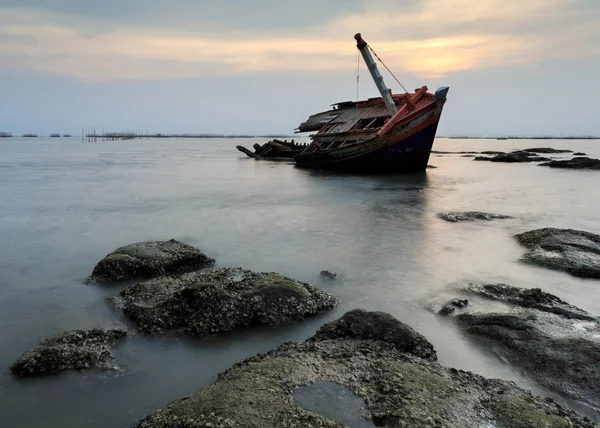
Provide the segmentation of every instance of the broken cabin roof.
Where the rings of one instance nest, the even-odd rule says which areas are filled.
[[[355,122],[361,119],[367,119],[381,117],[389,117],[389,113],[382,101],[373,105],[362,107],[356,107],[357,102],[351,102],[349,106],[318,113],[310,116],[306,121],[299,125],[298,132],[318,131],[322,126],[328,123],[338,123]],[[339,103],[338,105],[342,105],[346,103]]]

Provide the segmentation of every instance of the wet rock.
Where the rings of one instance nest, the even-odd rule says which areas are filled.
[[[445,316],[452,314],[458,309],[462,309],[468,306],[468,299],[463,299],[455,298],[446,303],[438,312],[438,314]]]
[[[600,373],[596,367],[600,357],[600,319],[554,296],[539,289],[525,289],[502,284],[487,284],[468,287],[466,291],[488,299],[504,302],[514,307],[505,313],[482,313],[478,312],[464,313],[454,316],[459,326],[466,334],[485,346],[494,354],[525,371],[530,376],[542,385],[566,397],[580,401],[596,412],[600,412]]]
[[[523,369],[534,379],[542,385],[567,397],[583,402],[598,412],[600,400],[600,375],[596,367],[600,359],[600,340],[597,336],[600,331],[599,322],[577,323],[560,316],[535,310],[509,312],[507,313],[481,313],[461,314],[456,317],[459,324],[465,332],[490,349],[493,353],[501,356],[512,364]]]
[[[432,165],[428,165],[427,168],[430,169],[437,169],[437,166]]]
[[[490,155],[502,155],[506,154],[506,152],[500,151],[483,151],[479,153],[481,154]]]
[[[434,427],[556,428],[560,427],[591,428],[597,426],[573,412],[521,389],[511,382],[486,378],[464,371],[444,368],[437,363],[402,352],[390,343],[381,340],[345,339],[336,338],[284,344],[276,349],[242,361],[220,375],[215,383],[185,398],[180,399],[138,422],[137,428],[258,427],[262,428],[297,427],[342,427],[341,422],[331,410],[322,414],[307,411],[296,404],[290,394],[298,388],[313,384],[320,386],[335,384],[337,389],[347,389],[365,401],[364,419],[373,421],[375,426],[396,427]],[[329,386],[322,394],[317,387],[312,389],[313,401],[319,403],[321,408],[328,409],[327,400],[338,399],[339,394],[328,394]],[[355,409],[349,409],[348,414],[353,413]]]
[[[476,155],[468,154],[464,154],[466,155],[461,155],[461,157],[472,157],[472,158],[476,157]]]
[[[340,318],[321,327],[312,339],[318,341],[340,339],[376,340],[389,343],[402,352],[412,354],[422,358],[434,361],[438,359],[432,344],[424,337],[389,314],[382,312],[370,312],[360,309],[356,309],[348,312]]]
[[[491,300],[502,301],[507,303],[525,308],[533,308],[545,312],[556,314],[564,317],[568,319],[595,321],[597,318],[549,293],[543,291],[539,288],[528,289],[511,286],[504,284],[486,284],[470,286],[467,290],[469,292]]]
[[[125,314],[137,323],[139,330],[148,333],[160,333],[166,331],[179,332],[201,337],[211,335],[257,324],[277,325],[294,322],[333,308],[337,303],[337,299],[314,286],[274,273],[256,273],[239,268],[217,268],[190,273],[177,277],[159,277],[139,284],[122,291],[120,297],[120,304]]]
[[[468,211],[466,212],[447,212],[439,213],[438,217],[444,220],[451,222],[458,222],[467,221],[484,220],[489,221],[495,219],[507,219],[512,217],[506,215],[491,213],[487,213],[475,211]]]
[[[331,279],[336,279],[338,274],[327,270],[322,270],[320,273],[321,276]]]
[[[212,265],[215,261],[196,248],[181,242],[172,239],[168,241],[156,241],[137,243],[118,248],[107,256],[96,265],[89,279],[90,282],[113,282],[144,278],[150,278],[155,276],[188,272]]]
[[[507,163],[530,162],[535,162],[550,161],[551,159],[538,156],[529,152],[520,150],[507,153],[499,154],[495,156],[491,157],[482,157],[482,156],[474,158],[475,161],[479,161],[502,162]]]
[[[28,377],[59,373],[66,370],[81,370],[93,368],[108,369],[114,368],[107,363],[112,358],[111,347],[118,341],[126,337],[128,332],[123,328],[95,328],[88,330],[74,330],[60,334],[45,340],[34,348],[26,352],[11,366],[10,370],[15,376]]]
[[[556,149],[548,147],[542,147],[540,148],[533,148],[525,149],[522,151],[533,153],[550,154],[567,153],[571,153],[574,151],[570,150],[560,149]]]
[[[593,278],[600,278],[600,235],[578,230],[569,229],[543,228],[515,235],[515,239],[530,250],[522,258],[524,262],[567,272],[575,276]]]
[[[554,168],[573,169],[583,169],[600,170],[600,160],[582,156],[566,160],[552,160],[548,162],[540,164],[540,166],[546,166]]]
[[[577,152],[572,155],[574,156],[586,156],[586,153],[581,152]]]

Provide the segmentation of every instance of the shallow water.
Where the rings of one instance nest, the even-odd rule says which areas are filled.
[[[541,394],[550,394],[512,368],[464,339],[448,320],[434,316],[428,307],[455,295],[455,290],[471,282],[500,282],[523,287],[539,287],[593,313],[600,314],[600,281],[575,278],[563,273],[525,265],[517,260],[524,252],[511,235],[538,227],[571,227],[598,233],[600,172],[557,170],[529,164],[500,164],[476,161],[456,155],[433,155],[429,163],[438,167],[416,175],[369,177],[304,171],[290,164],[251,160],[236,150],[235,145],[253,146],[254,140],[147,140],[116,142],[81,143],[75,139],[14,139],[0,140],[0,316],[0,368],[5,369],[0,378],[0,419],[6,427],[124,427],[153,411],[214,381],[217,374],[241,359],[272,348],[285,341],[306,339],[321,325],[355,307],[386,311],[409,324],[433,342],[442,364],[510,380]],[[117,348],[117,363],[127,368],[122,374],[74,373],[19,382],[6,373],[10,363],[49,334],[123,320],[106,302],[119,288],[83,284],[97,261],[118,246],[140,241],[176,238],[201,248],[222,266],[238,266],[259,271],[276,271],[320,286],[342,300],[339,309],[296,325],[234,333],[212,340],[135,337]],[[506,150],[537,146],[568,148],[600,159],[600,143],[592,141],[437,140],[435,150]],[[478,210],[513,215],[513,219],[471,223],[449,223],[437,218],[436,213],[450,210]],[[339,273],[335,281],[318,276],[323,268]]]

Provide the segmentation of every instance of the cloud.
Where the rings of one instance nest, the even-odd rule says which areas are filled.
[[[353,68],[356,60],[356,50],[352,36],[357,31],[362,31],[365,38],[392,69],[428,77],[438,77],[464,70],[490,68],[552,59],[584,57],[599,54],[600,30],[596,24],[600,13],[600,6],[581,0],[536,0],[520,1],[498,0],[421,0],[399,9],[395,1],[369,1],[369,8],[357,7],[343,14],[333,14],[329,21],[288,29],[249,30],[242,26],[228,28],[217,22],[198,22],[199,30],[166,25],[158,27],[142,20],[105,27],[97,17],[84,17],[34,8],[0,8],[0,55],[1,69],[37,71],[88,80],[136,79],[141,80],[189,78],[213,75],[297,71],[337,72]]]

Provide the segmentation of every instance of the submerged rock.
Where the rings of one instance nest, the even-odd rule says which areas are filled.
[[[556,314],[569,319],[595,321],[597,318],[549,293],[544,292],[539,288],[528,289],[511,286],[504,284],[486,284],[471,286],[466,290],[469,292],[491,300],[502,301],[507,303],[525,308],[533,308],[545,312]]]
[[[521,258],[525,262],[567,272],[575,276],[594,278],[600,278],[600,235],[578,230],[568,229],[544,228],[515,235],[515,239],[530,250]]]
[[[582,156],[566,160],[552,160],[552,161],[540,164],[540,166],[546,166],[554,168],[575,169],[585,169],[600,170],[600,160]]]
[[[96,265],[89,279],[90,282],[113,282],[144,278],[150,278],[155,276],[188,272],[210,265],[214,264],[215,260],[207,256],[198,249],[184,243],[172,239],[168,241],[156,241],[137,243],[118,248],[107,256]]]
[[[572,155],[574,156],[586,156],[586,153],[582,152],[577,152]]]
[[[118,341],[126,337],[128,332],[123,328],[95,328],[88,330],[74,330],[60,334],[45,340],[34,348],[24,353],[10,368],[12,373],[21,377],[29,377],[57,373],[67,370],[80,370],[94,368],[109,369],[114,368],[106,363],[112,356],[110,351],[112,346]]]
[[[491,157],[484,157],[480,156],[473,159],[476,161],[480,161],[501,162],[507,163],[528,162],[535,162],[550,161],[551,159],[538,156],[532,153],[527,151],[520,150],[507,153],[499,154],[495,156]]]
[[[338,274],[327,270],[322,270],[320,273],[320,275],[330,279],[336,279]]]
[[[294,280],[276,273],[256,273],[239,268],[219,268],[204,270],[183,275],[179,277],[159,277],[128,288],[121,292],[121,305],[125,314],[136,322],[139,329],[147,333],[159,333],[170,330],[202,337],[256,324],[274,325],[295,322],[310,316],[324,312],[336,306],[337,299],[313,285]]]
[[[597,426],[573,412],[519,388],[513,383],[484,377],[459,370],[445,368],[435,362],[404,353],[395,346],[398,336],[391,334],[393,344],[387,342],[378,325],[370,320],[391,317],[353,311],[357,324],[366,328],[360,338],[348,338],[344,335],[318,335],[307,342],[283,344],[276,349],[242,361],[220,375],[215,383],[185,398],[180,399],[138,422],[136,428],[156,428],[243,427],[247,428],[312,427],[342,427],[341,423],[347,421],[335,418],[339,412],[332,412],[326,400],[336,399],[346,388],[365,401],[364,418],[373,421],[374,425],[387,427],[542,428],[557,428],[561,427],[590,428]],[[327,409],[323,414],[308,411],[297,405],[290,394],[306,393],[308,389],[320,408]],[[363,403],[354,400],[347,404],[352,407]],[[352,408],[346,413],[355,415],[358,409]],[[408,334],[412,337],[412,329],[404,325]],[[303,388],[315,383],[319,388]],[[334,386],[337,394],[328,393]],[[365,322],[358,320],[362,317],[368,318]]]
[[[457,308],[462,309],[468,306],[468,300],[466,299],[455,298],[446,303],[438,312],[438,314],[446,316],[451,314],[455,312]]]
[[[466,212],[447,212],[439,213],[438,217],[444,220],[451,222],[458,222],[467,221],[484,220],[489,221],[495,219],[507,219],[512,217],[506,215],[491,213],[487,213],[475,211],[468,211]]]
[[[466,291],[486,298],[505,302],[515,306],[506,313],[487,313],[475,312],[458,314],[454,317],[462,330],[478,342],[484,345],[495,354],[525,371],[540,384],[567,397],[583,402],[595,411],[600,413],[600,373],[597,369],[597,365],[600,360],[600,320],[592,315],[563,301],[558,297],[538,289],[524,289],[501,284],[487,284],[469,287]]]
[[[533,153],[551,154],[568,153],[572,153],[573,151],[572,150],[560,149],[556,149],[548,147],[542,147],[540,148],[535,148],[523,149],[523,151]]]

